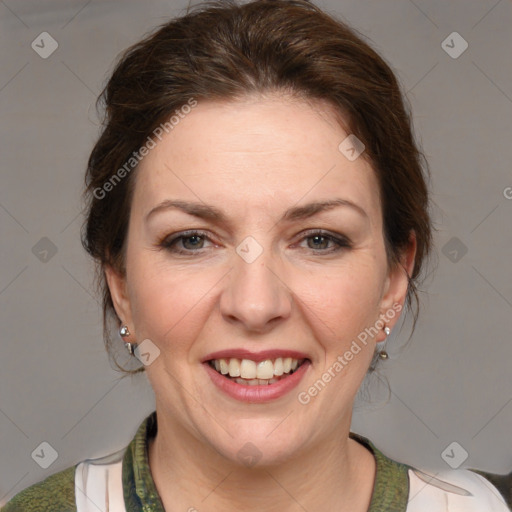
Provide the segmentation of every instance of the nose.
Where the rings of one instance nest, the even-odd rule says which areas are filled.
[[[228,274],[228,281],[220,299],[220,312],[226,321],[240,325],[247,331],[262,333],[274,328],[277,324],[290,316],[292,304],[292,294],[283,279],[275,269],[278,265],[273,262],[269,250],[265,250],[255,261],[249,263],[237,254],[234,255],[234,268]]]

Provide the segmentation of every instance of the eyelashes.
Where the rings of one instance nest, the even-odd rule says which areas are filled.
[[[177,247],[178,243],[187,240],[193,239],[197,242],[198,239],[207,240],[211,241],[211,238],[204,232],[197,230],[192,230],[190,231],[186,231],[174,236],[166,237],[162,241],[158,243],[158,246],[164,249],[169,252],[174,252],[180,254],[189,254],[192,252],[198,252],[197,247],[197,243],[192,244],[196,246],[194,250],[187,250]],[[199,249],[203,249],[201,246]]]
[[[197,256],[202,254],[209,248],[203,246],[206,240],[214,246],[216,245],[211,238],[206,232],[199,230],[190,230],[168,237],[166,237],[158,243],[158,247],[164,249],[171,254],[191,256]],[[321,230],[309,230],[303,233],[299,242],[307,241],[307,247],[298,247],[314,254],[324,255],[336,253],[345,250],[350,249],[352,245],[349,239],[342,235],[337,235]],[[298,243],[292,245],[296,247]],[[325,246],[330,244],[330,247]]]

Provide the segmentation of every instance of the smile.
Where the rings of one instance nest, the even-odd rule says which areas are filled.
[[[280,357],[273,359],[268,359],[257,362],[249,359],[225,358],[211,360],[207,363],[219,373],[229,379],[239,384],[252,386],[261,385],[271,385],[293,374],[306,360],[301,358],[301,360],[289,357]]]
[[[299,384],[311,365],[311,360],[298,353],[290,354],[283,354],[284,351],[276,351],[254,354],[244,351],[230,351],[229,352],[217,353],[203,360],[203,366],[215,387],[224,394],[241,402],[256,403],[265,403],[283,397],[291,392]]]

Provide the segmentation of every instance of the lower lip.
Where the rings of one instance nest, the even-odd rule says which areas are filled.
[[[260,403],[267,402],[281,397],[288,393],[299,384],[310,365],[310,361],[305,361],[294,373],[272,384],[264,385],[254,385],[254,386],[239,384],[229,378],[225,377],[211,367],[209,363],[204,363],[205,368],[213,382],[218,388],[231,397],[243,402]]]

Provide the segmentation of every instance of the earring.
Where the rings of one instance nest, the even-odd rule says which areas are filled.
[[[385,360],[389,358],[389,357],[388,353],[384,350],[383,350],[379,352],[379,358]]]
[[[125,345],[130,355],[133,356],[135,351],[136,344],[133,344],[129,342],[125,342]]]
[[[380,350],[379,353],[379,358],[385,360],[389,358],[388,352],[384,350]],[[389,336],[391,329],[387,326],[385,326],[384,329],[386,336]],[[385,342],[384,340],[384,342],[380,342],[382,345],[383,346]]]
[[[125,338],[131,335],[129,331],[128,326],[124,325],[119,329],[119,333],[121,337]],[[130,355],[133,356],[135,352],[136,344],[128,342],[125,341],[125,345]]]

